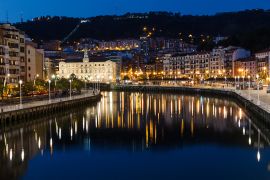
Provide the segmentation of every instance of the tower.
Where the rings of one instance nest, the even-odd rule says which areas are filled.
[[[84,56],[83,61],[84,63],[88,63],[89,61],[88,53],[87,49],[84,49]]]

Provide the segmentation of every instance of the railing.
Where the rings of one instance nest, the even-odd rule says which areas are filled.
[[[52,99],[48,100],[50,99],[39,101],[35,101],[23,104],[16,104],[12,105],[4,106],[1,107],[1,112],[6,112],[15,111],[17,110],[31,108],[45,105],[54,104],[61,102],[65,102],[74,100],[81,99],[88,97],[91,97],[100,93],[99,91],[90,91],[92,92],[87,92],[83,94],[74,96],[61,98]]]
[[[179,87],[192,88],[208,89],[227,91],[234,92],[249,101],[256,105],[267,112],[270,113],[270,95],[268,95],[269,97],[269,103],[266,102],[260,97],[260,99],[258,104],[258,99],[257,92],[261,96],[263,95],[266,96],[266,95],[266,91],[264,95],[261,89],[259,92],[256,91],[258,90],[236,90],[234,86],[212,86],[205,86],[201,85],[191,86],[183,86],[166,84],[164,85],[129,85],[125,84],[119,86],[126,87],[139,87],[143,86],[144,87],[168,87],[175,88]],[[255,95],[254,93],[255,91],[256,93]],[[251,93],[252,91],[253,93]]]

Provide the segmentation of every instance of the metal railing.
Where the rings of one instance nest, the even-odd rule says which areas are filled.
[[[1,112],[9,112],[18,110],[23,109],[31,108],[46,105],[55,104],[61,102],[65,102],[74,100],[81,99],[88,97],[92,97],[100,93],[99,91],[93,91],[89,92],[86,92],[82,94],[69,97],[65,97],[61,98],[43,100],[39,101],[35,101],[22,104],[18,104],[3,106],[1,108]]]

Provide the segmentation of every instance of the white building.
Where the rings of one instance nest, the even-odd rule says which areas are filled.
[[[75,74],[77,78],[84,80],[95,81],[99,81],[107,83],[108,82],[114,82],[116,81],[117,73],[117,63],[112,61],[113,60],[107,60],[105,57],[104,59],[93,62],[89,61],[88,53],[89,52],[85,51],[83,60],[77,61],[78,62],[70,61],[60,62],[59,65],[59,76],[65,78],[69,78],[71,74]]]

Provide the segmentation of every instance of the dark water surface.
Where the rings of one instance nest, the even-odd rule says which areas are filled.
[[[270,150],[266,127],[259,129],[253,119],[248,117],[241,107],[227,99],[222,99],[199,96],[160,94],[150,94],[115,92],[104,92],[102,100],[96,106],[82,107],[66,112],[48,116],[9,127],[3,127],[0,131],[0,179],[29,179],[34,180],[65,179],[121,179],[125,180],[152,179],[253,179],[259,180],[270,179]]]

